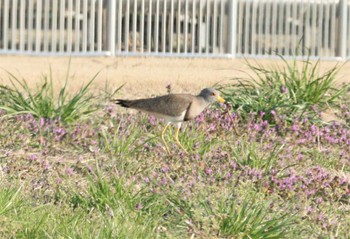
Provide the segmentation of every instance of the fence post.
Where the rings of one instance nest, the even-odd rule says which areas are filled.
[[[339,30],[340,28],[339,35],[339,52],[338,54],[344,61],[347,57],[347,14],[348,14],[347,9],[347,0],[340,0],[339,5],[339,13],[340,11],[339,19],[340,25]]]
[[[228,8],[228,52],[234,59],[236,56],[236,48],[237,36],[236,32],[237,18],[237,1],[239,0],[229,0],[228,5],[229,5]]]
[[[109,7],[108,12],[108,29],[107,33],[108,43],[108,49],[110,52],[111,56],[115,56],[115,48],[116,40],[115,42],[116,36],[116,0],[109,0],[108,7]]]

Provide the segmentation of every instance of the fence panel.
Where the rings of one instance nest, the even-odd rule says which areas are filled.
[[[219,56],[227,53],[227,40],[224,38],[227,31],[227,18],[227,14],[225,11],[228,0],[149,0],[119,0],[115,11],[119,14],[115,20],[118,27],[116,54],[137,54],[160,55],[184,55],[188,56],[203,55],[212,55]]]
[[[106,8],[103,0],[23,0],[1,0],[0,5],[0,52],[7,53],[26,53],[39,54],[43,53],[62,54],[93,54],[97,52],[101,54],[108,50],[103,34],[106,30],[102,20],[106,17]]]
[[[286,0],[275,1],[269,0],[262,0],[256,1],[250,0],[238,0],[238,15],[237,48],[237,55],[244,56],[261,57],[275,55],[291,56],[296,54],[307,55],[314,57],[325,57],[334,58],[339,56],[339,48],[337,43],[339,35],[338,27],[340,19],[337,13],[339,6],[339,0],[311,0],[307,1],[297,0],[292,1]],[[347,19],[345,23],[349,28],[350,19]],[[347,0],[347,8],[349,6]]]
[[[279,55],[287,57],[297,54],[307,56],[334,59],[347,59],[350,55],[350,0],[0,0],[0,54],[19,54],[86,55],[142,55],[200,57],[269,57]]]

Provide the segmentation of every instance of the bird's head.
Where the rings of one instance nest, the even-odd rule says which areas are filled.
[[[211,103],[218,102],[223,103],[226,101],[220,96],[220,92],[212,88],[205,88],[200,92],[199,96],[203,97],[207,102]]]

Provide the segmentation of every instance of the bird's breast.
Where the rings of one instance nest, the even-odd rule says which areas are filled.
[[[187,110],[185,117],[185,121],[191,120],[198,116],[205,108],[208,105],[202,104],[204,102],[198,101],[194,101]]]

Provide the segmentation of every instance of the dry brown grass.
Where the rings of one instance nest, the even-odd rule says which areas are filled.
[[[173,92],[182,93],[196,93],[205,87],[211,86],[217,83],[227,83],[232,77],[245,77],[249,70],[244,59],[204,59],[159,58],[143,57],[75,57],[71,59],[69,89],[74,92],[90,80],[96,73],[100,71],[98,76],[94,83],[94,90],[103,90],[107,81],[109,90],[116,88],[122,84],[127,83],[120,92],[120,97],[147,97],[166,93],[166,85],[171,83]],[[8,75],[6,71],[10,72],[18,77],[26,79],[30,84],[34,86],[41,81],[43,75],[48,75],[51,67],[56,86],[60,86],[64,82],[69,62],[69,57],[37,57],[15,56],[2,56],[0,62],[0,83],[8,82]],[[341,70],[338,76],[339,81],[348,81],[347,75],[350,73],[350,65],[345,65]],[[264,66],[274,66],[280,62],[279,60],[259,60],[258,63]],[[321,65],[321,70],[327,70],[334,66],[338,62],[332,61],[323,61]]]

